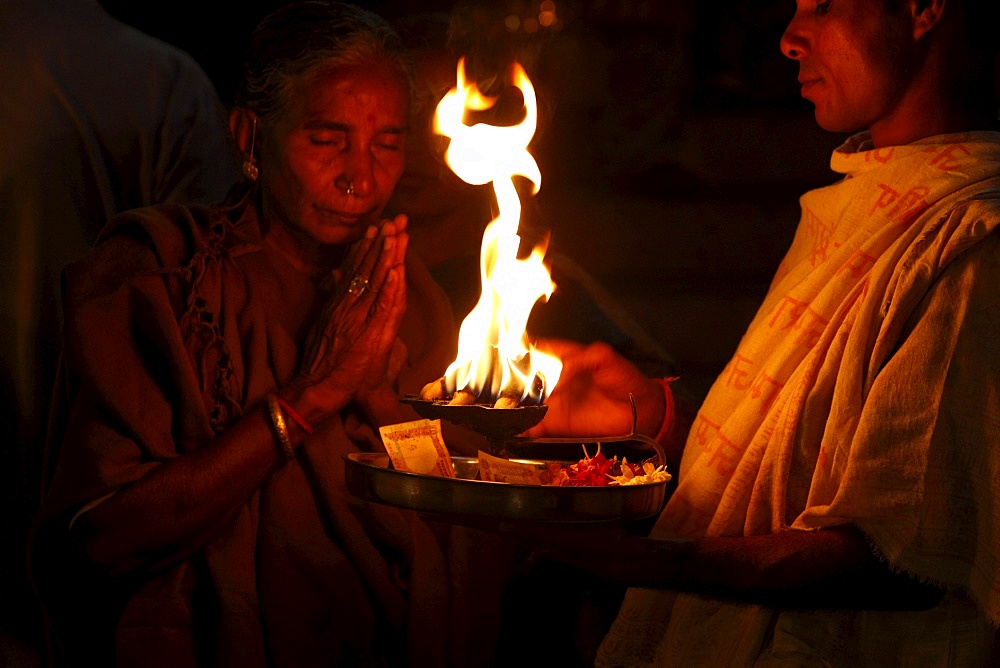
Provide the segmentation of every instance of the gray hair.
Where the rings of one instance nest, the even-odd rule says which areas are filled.
[[[252,34],[243,67],[243,75],[235,97],[236,105],[249,109],[265,120],[281,114],[287,101],[286,92],[294,81],[318,67],[356,64],[374,59],[388,62],[397,68],[403,83],[413,88],[412,63],[408,52],[400,38],[388,22],[376,14],[351,4],[321,0],[306,0],[285,5],[268,14],[258,25]]]

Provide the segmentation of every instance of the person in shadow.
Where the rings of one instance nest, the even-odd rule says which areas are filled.
[[[2,375],[0,419],[6,437],[0,451],[0,541],[0,629],[30,648],[40,640],[40,623],[24,570],[24,548],[30,520],[37,506],[43,432],[57,359],[60,324],[59,273],[64,265],[85,253],[106,221],[117,212],[149,204],[172,201],[216,201],[239,179],[239,159],[225,122],[225,109],[208,77],[189,55],[111,18],[96,0],[1,0],[0,5],[0,194],[0,352]]]

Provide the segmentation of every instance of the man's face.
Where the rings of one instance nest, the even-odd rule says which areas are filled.
[[[915,46],[905,8],[888,14],[883,0],[796,0],[796,12],[781,40],[782,51],[788,57],[798,62],[802,96],[815,104],[815,117],[821,127],[832,132],[854,132],[870,128],[875,133],[879,127],[906,121],[906,115],[918,111],[909,109],[905,103],[912,70],[908,65],[915,56]]]
[[[342,244],[358,239],[367,226],[376,223],[403,171],[409,100],[406,82],[387,63],[368,63],[315,70],[286,90],[289,101],[280,119],[270,127],[264,128],[265,140],[262,146],[261,176],[266,212],[282,223],[297,228],[322,244]]]

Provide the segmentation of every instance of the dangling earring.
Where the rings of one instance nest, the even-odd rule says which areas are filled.
[[[250,148],[247,160],[243,163],[242,168],[243,174],[251,181],[256,181],[259,175],[259,170],[255,163],[254,148],[257,123],[257,119],[255,116],[253,121]]]

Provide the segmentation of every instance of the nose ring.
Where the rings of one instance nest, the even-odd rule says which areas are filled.
[[[352,181],[348,181],[347,187],[345,191],[346,194],[351,195],[355,195],[355,191],[354,186]]]

